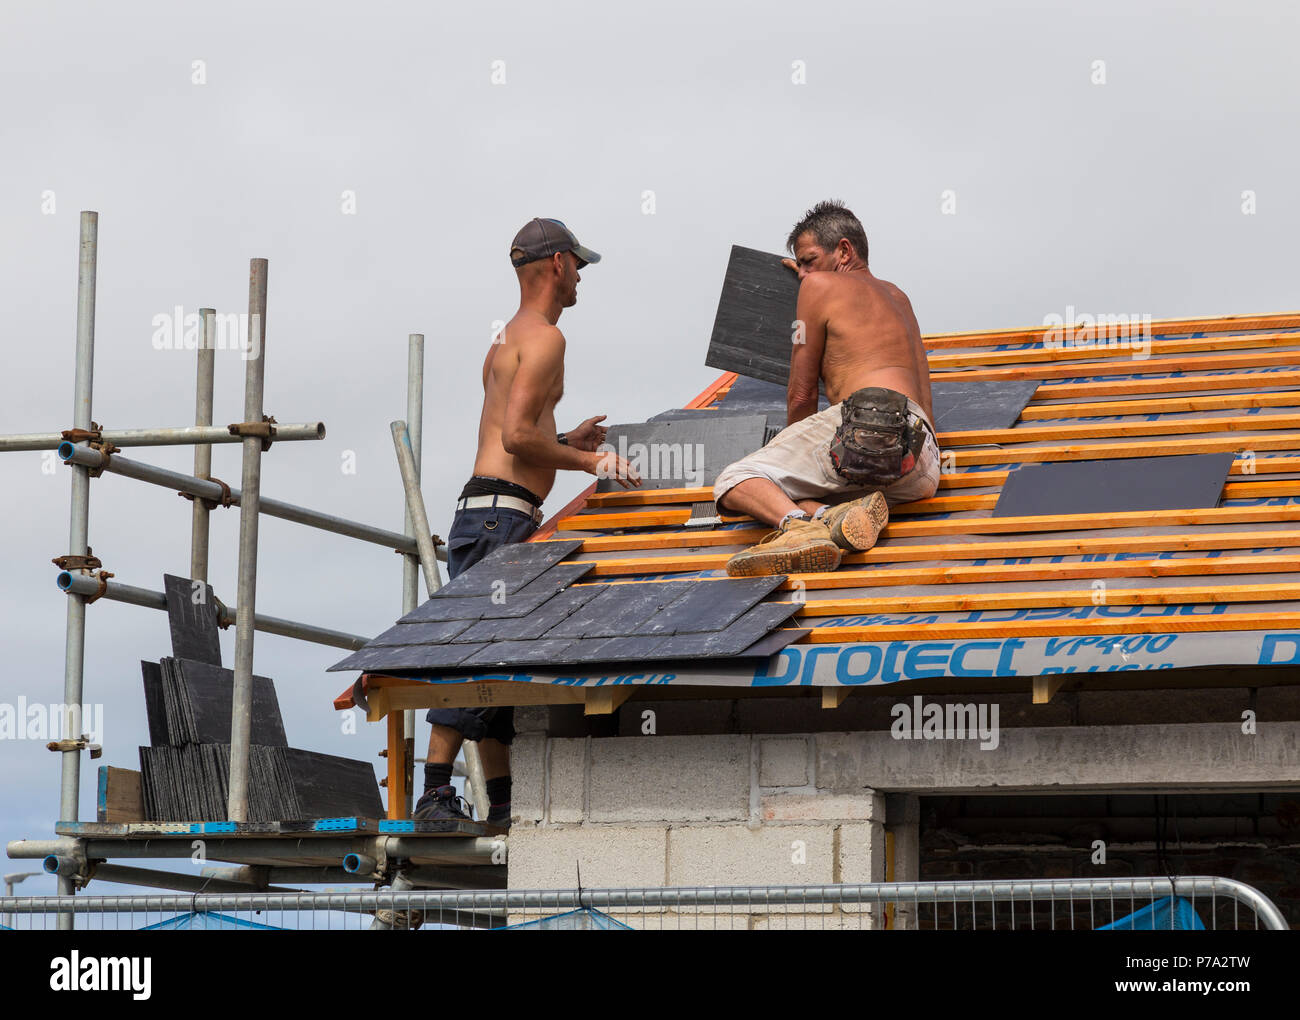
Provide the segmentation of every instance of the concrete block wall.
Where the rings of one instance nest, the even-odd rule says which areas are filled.
[[[509,842],[509,887],[567,889],[582,887],[782,886],[883,881],[885,877],[884,797],[869,789],[830,791],[819,786],[815,739],[811,734],[774,736],[735,734],[599,737],[550,737],[540,728],[519,733],[512,748],[513,816]],[[848,907],[768,908],[757,905],[748,910],[651,912],[624,919],[638,927],[872,927],[880,922],[873,909]],[[530,724],[531,716],[516,719],[518,729]]]

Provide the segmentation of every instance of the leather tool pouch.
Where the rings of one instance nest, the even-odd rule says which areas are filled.
[[[842,423],[837,429],[830,446],[830,457],[837,473],[849,483],[864,485],[886,485],[904,477],[903,463],[909,451],[908,404],[906,397],[892,390],[876,387],[867,387],[854,392],[842,404]]]

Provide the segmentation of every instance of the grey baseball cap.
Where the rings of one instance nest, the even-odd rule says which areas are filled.
[[[581,245],[575,236],[562,221],[552,218],[534,218],[521,229],[512,241],[510,253],[512,264],[517,268],[535,260],[546,258],[558,252],[571,251],[583,265],[599,262],[601,258],[599,254]]]

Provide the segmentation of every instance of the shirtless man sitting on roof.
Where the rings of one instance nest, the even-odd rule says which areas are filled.
[[[909,300],[899,288],[874,276],[867,266],[868,244],[861,222],[839,202],[820,202],[792,229],[787,244],[796,259],[784,261],[800,278],[796,320],[803,325],[793,344],[787,395],[788,426],[756,453],[729,466],[715,479],[714,496],[720,510],[747,515],[777,529],[756,546],[732,556],[726,567],[732,577],[835,570],[844,552],[871,549],[888,520],[888,506],[931,497],[938,487],[940,454],[933,428],[928,360]],[[818,413],[819,383],[824,386],[831,407]]]
[[[589,418],[569,433],[557,433],[554,410],[563,393],[566,340],[557,323],[563,309],[576,304],[579,270],[601,257],[583,246],[560,220],[534,218],[518,232],[509,251],[520,285],[520,306],[486,356],[481,374],[484,394],[473,475],[461,493],[448,539],[448,574],[455,578],[500,545],[527,541],[542,521],[540,506],[552,487],[557,470],[575,470],[616,480],[626,488],[641,484],[639,476],[621,456],[597,449],[605,440],[604,415]],[[486,821],[509,826],[511,790],[509,747],[514,734],[512,707],[430,709],[426,718],[432,725],[423,792],[413,815],[416,819],[466,818],[451,783],[452,766],[464,739],[478,741],[491,809]]]

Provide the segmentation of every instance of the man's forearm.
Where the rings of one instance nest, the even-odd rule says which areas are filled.
[[[533,428],[511,438],[509,442],[503,441],[506,451],[512,455],[534,466],[564,470],[588,471],[595,455],[558,442],[555,434]]]
[[[787,400],[787,425],[792,425],[815,413],[817,409],[818,400],[814,397],[810,400],[804,397],[792,397]]]

